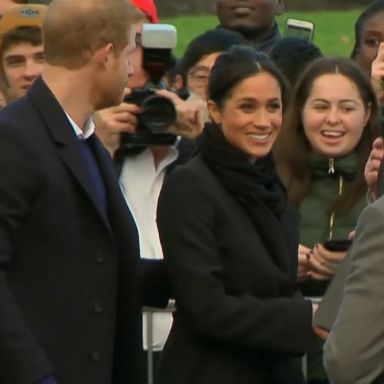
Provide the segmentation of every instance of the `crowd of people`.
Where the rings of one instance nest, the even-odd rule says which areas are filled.
[[[7,0],[0,5],[0,237],[0,384],[32,384],[360,384],[379,382],[384,377],[381,316],[384,305],[382,224],[384,220],[382,160],[384,154],[382,109],[384,105],[384,0],[374,0],[355,21],[355,45],[349,58],[325,57],[317,45],[299,38],[282,38],[275,17],[285,10],[285,0],[215,0],[218,26],[193,38],[180,58],[170,56],[160,79],[154,76],[147,62],[150,56],[144,43],[148,24],[160,23],[153,0],[52,0],[49,5]],[[346,259],[351,263],[339,312],[332,329],[320,329],[313,320],[328,286]],[[168,105],[175,118],[158,132],[149,127],[142,100],[133,99],[140,93],[163,103],[149,113],[155,127],[164,121],[161,109]],[[345,241],[345,248],[331,248],[330,241]],[[174,303],[173,313],[163,309]],[[148,306],[152,321],[148,332]]]

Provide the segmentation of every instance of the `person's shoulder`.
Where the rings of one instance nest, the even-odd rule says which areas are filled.
[[[375,210],[382,211],[384,214],[384,195],[375,200],[371,203],[366,206],[365,210],[368,211]]]
[[[26,123],[31,123],[30,118],[31,120],[31,114],[33,114],[33,107],[29,99],[25,96],[10,103],[3,108],[0,112],[0,124],[3,125],[21,126],[22,127],[26,125]]]
[[[181,179],[188,180],[198,180],[205,179],[210,176],[211,173],[208,167],[203,160],[199,154],[191,158],[190,160],[183,164],[178,165],[175,169],[167,179],[167,183],[171,180],[177,180]]]
[[[366,226],[366,225],[371,224],[375,226],[377,224],[381,226],[384,220],[384,195],[368,205],[362,210],[360,215],[358,219],[358,224]]]
[[[0,141],[4,146],[9,145],[19,157],[22,152],[26,155],[27,151],[32,156],[43,152],[42,149],[43,141],[44,143],[47,136],[42,118],[40,117],[38,112],[28,98],[24,97],[9,104],[0,111]]]
[[[180,164],[185,164],[188,160],[192,159],[197,152],[197,148],[196,141],[195,139],[181,138],[180,142],[179,142],[177,147],[179,151],[179,154]]]
[[[166,186],[170,186],[175,184],[182,183],[186,180],[189,181],[190,178],[195,179],[196,177],[196,172],[195,165],[193,165],[194,159],[191,159],[185,163],[179,164],[175,167],[172,170],[167,176],[164,180],[162,190]]]
[[[215,175],[201,156],[198,154],[185,164],[178,166],[174,171],[164,182],[161,192],[161,196],[170,196],[174,200],[179,202],[188,201],[191,206],[209,206],[213,207],[222,206],[227,200],[228,193],[223,185]]]
[[[185,193],[189,193],[201,195],[201,194],[205,195],[206,191],[211,190],[216,182],[217,182],[209,168],[201,157],[198,154],[184,164],[179,165],[175,169],[164,181],[162,192],[166,191],[169,193],[170,191],[184,194]]]

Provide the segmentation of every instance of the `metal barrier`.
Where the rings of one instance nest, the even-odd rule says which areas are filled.
[[[175,300],[170,300],[167,307],[163,309],[159,308],[149,307],[143,307],[143,313],[147,314],[146,319],[147,319],[146,324],[146,334],[148,343],[147,358],[147,384],[154,384],[154,377],[153,354],[153,313],[171,313],[175,311]],[[302,367],[303,373],[305,380],[307,379],[306,375],[307,367],[307,357],[305,354],[302,359]]]
[[[162,309],[162,308],[147,307],[143,307],[143,314],[146,314],[146,333],[148,345],[147,356],[147,384],[154,384],[154,377],[153,346],[153,313],[170,313],[174,312],[175,308],[175,300],[170,300],[167,307]]]

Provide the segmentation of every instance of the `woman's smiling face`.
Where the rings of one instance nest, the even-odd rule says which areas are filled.
[[[227,141],[234,147],[246,154],[252,160],[264,157],[270,152],[275,141],[280,131],[282,123],[282,98],[280,85],[276,79],[270,74],[266,72],[261,72],[247,78],[242,81],[233,89],[231,94],[225,101],[223,106],[219,107],[211,100],[208,105],[212,119],[221,125],[222,132]]]
[[[357,87],[350,79],[340,74],[339,73],[320,75],[314,82],[310,93],[307,99],[302,112],[302,122],[305,134],[314,152],[326,157],[340,157],[352,152],[359,142],[370,115],[370,111],[366,109]]]

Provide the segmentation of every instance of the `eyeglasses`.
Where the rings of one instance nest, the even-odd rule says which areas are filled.
[[[201,85],[203,86],[207,84],[209,76],[209,72],[208,71],[200,70],[190,70],[192,71],[188,72],[188,76],[194,81],[196,85]]]

